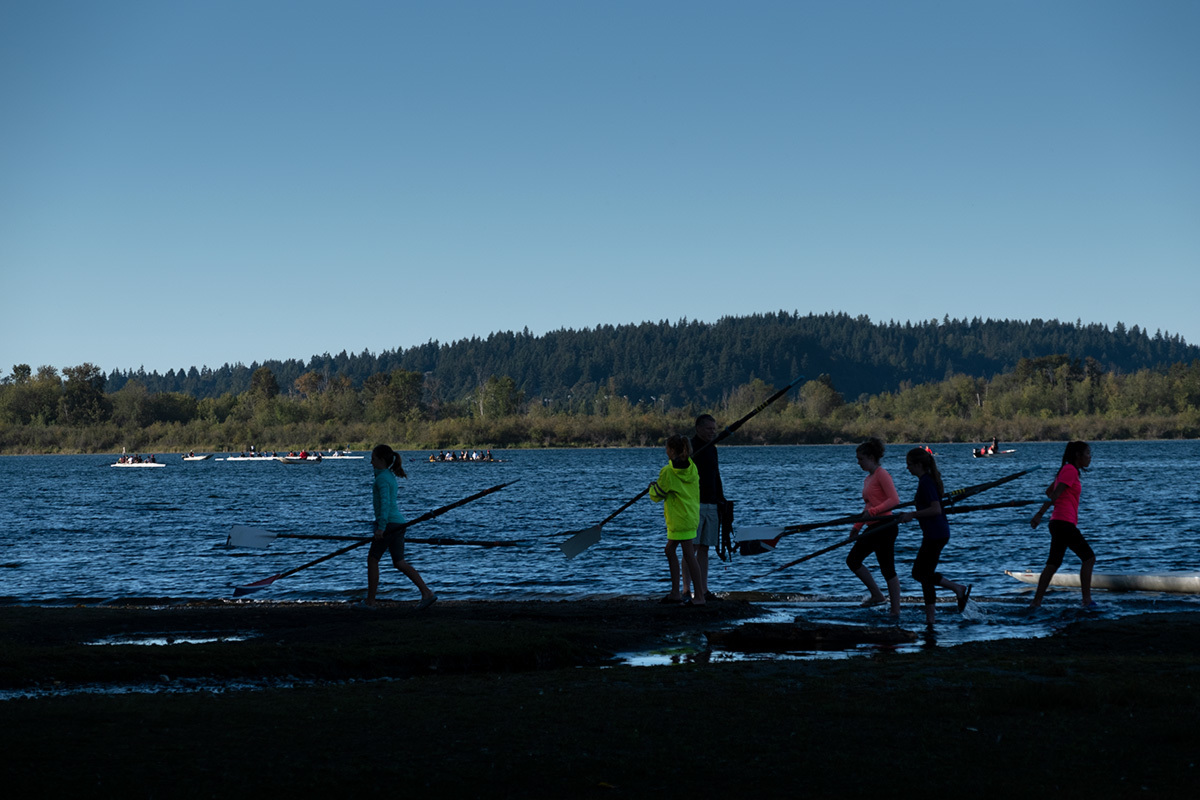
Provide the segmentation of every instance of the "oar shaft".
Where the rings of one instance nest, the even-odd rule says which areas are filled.
[[[476,493],[470,496],[425,513],[404,524],[404,530],[413,525],[436,517],[449,511],[507,487],[517,481],[510,481]],[[364,538],[319,558],[256,583],[264,586],[345,553],[372,541],[372,538]],[[246,586],[254,586],[254,583]],[[244,589],[247,587],[238,587]]]
[[[523,543],[527,540],[484,540],[474,541],[457,539],[449,537],[419,538],[413,537],[406,537],[406,542],[410,543],[442,545],[464,545],[490,547],[515,545]],[[288,534],[277,534],[276,538],[283,538],[307,540],[369,542],[373,537],[331,534]]]
[[[1031,470],[1023,470],[1008,476],[984,483],[944,493],[941,497],[944,506],[948,506],[952,503],[1011,481],[1028,473]],[[869,522],[887,518],[886,516],[866,517],[859,514],[845,516],[835,519],[822,522],[801,524],[786,526],[780,537],[784,537],[821,528],[858,522]],[[916,504],[914,500],[905,502],[895,506],[896,509],[905,508]]]
[[[738,420],[728,426],[711,440],[703,444],[694,451],[694,455],[709,446],[714,445],[728,437],[750,419],[785,394],[801,380],[802,376],[795,379],[786,386],[778,390],[751,411]],[[594,527],[599,528],[610,522],[634,504],[649,492],[648,486],[632,498]],[[576,531],[571,533],[577,536],[582,532]]]
[[[958,506],[943,508],[945,514],[958,514],[986,510],[1026,506],[1040,501],[1034,500],[1015,500],[997,503],[972,506]],[[753,581],[771,574],[791,567],[831,551],[854,541],[859,537],[856,535],[770,570],[762,575],[753,577]],[[868,518],[864,521],[881,520],[887,520],[871,530],[876,532],[899,523],[899,515],[888,515],[881,517]]]

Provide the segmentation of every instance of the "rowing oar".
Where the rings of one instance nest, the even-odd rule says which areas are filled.
[[[347,541],[370,541],[372,537],[330,534],[300,534],[278,533],[240,525],[233,525],[226,544],[230,546],[257,549],[266,549],[275,538],[318,540]],[[490,547],[512,546],[522,544],[528,540],[465,540],[446,537],[422,538],[406,537],[405,542],[410,543],[441,545],[458,545]]]
[[[1018,500],[998,503],[973,506],[956,506],[945,508],[943,513],[950,514],[965,513],[1002,508],[1026,506],[1041,501],[1033,500]],[[752,577],[751,580],[757,580],[779,571],[786,569],[831,551],[854,541],[858,538],[857,534],[834,544],[770,570],[761,575]],[[869,517],[864,521],[879,520],[890,520],[872,530],[877,531],[899,524],[899,518],[895,515],[886,515],[881,517]]]
[[[333,552],[300,566],[252,583],[234,587],[234,598],[266,588],[278,580],[350,551],[373,540],[372,538],[363,538]],[[404,524],[404,530],[411,526],[428,520],[502,489],[517,481],[510,481],[490,488],[426,513]]]
[[[868,522],[887,519],[889,515],[878,517],[864,517],[861,513],[854,515],[849,515],[821,522],[782,526],[754,526],[738,529],[738,541],[769,540],[771,549],[778,545],[780,539],[789,535],[806,532],[820,528],[860,522]],[[1026,474],[1037,467],[1032,467],[995,480],[944,493],[940,499],[946,508],[957,501],[1012,481]],[[915,500],[898,505],[894,508],[904,508],[915,504]]]
[[[568,531],[563,534],[571,537],[560,545],[560,549],[569,560],[601,540],[601,528],[635,503],[649,492],[648,486],[595,526],[577,531]],[[711,440],[697,448],[696,454],[708,446],[714,445],[728,437],[745,423],[775,401],[784,395],[804,377],[800,376],[765,400],[743,417],[728,426]]]

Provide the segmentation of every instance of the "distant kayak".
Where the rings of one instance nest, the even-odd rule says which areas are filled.
[[[1200,573],[1119,574],[1107,574],[1097,573],[1092,576],[1092,588],[1113,591],[1146,591],[1191,594],[1200,593]],[[1080,576],[1076,573],[1059,573],[1054,574],[1050,585],[1057,587],[1080,588]],[[1005,570],[1006,574],[1024,583],[1036,585],[1040,576],[1040,572],[1018,571]]]

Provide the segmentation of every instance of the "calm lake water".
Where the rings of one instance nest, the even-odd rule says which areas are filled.
[[[165,468],[111,469],[115,456],[17,456],[0,458],[0,603],[85,604],[127,600],[156,603],[232,597],[231,587],[277,574],[339,548],[339,542],[278,539],[265,551],[227,548],[230,526],[249,525],[280,533],[366,535],[372,526],[369,460],[331,460],[309,465],[224,461],[219,453],[214,460],[184,463],[178,455],[159,455]],[[401,481],[400,507],[409,518],[501,482],[517,484],[412,529],[409,536],[483,540],[522,539],[519,547],[489,548],[409,544],[408,555],[442,599],[516,599],[565,600],[584,597],[661,596],[668,588],[661,507],[644,498],[604,527],[603,541],[570,561],[557,549],[566,532],[595,525],[644,488],[666,460],[660,449],[502,451],[502,463],[428,463],[426,452],[404,454],[410,478]],[[1200,441],[1096,443],[1092,468],[1085,474],[1080,526],[1098,554],[1097,572],[1193,572],[1199,570]],[[1003,574],[1006,569],[1041,569],[1048,547],[1047,528],[1029,529],[1030,507],[951,516],[952,537],[940,566],[946,576],[975,585],[967,614],[959,616],[946,592],[937,631],[939,643],[1044,634],[1082,615],[1075,590],[1053,590],[1041,612],[1030,620],[1019,615],[1032,589]],[[862,473],[849,446],[720,447],[725,493],[735,501],[737,525],[780,525],[818,521],[860,511]],[[865,591],[844,566],[846,547],[755,581],[775,566],[846,538],[845,526],[791,536],[774,553],[712,564],[710,581],[713,591],[763,591],[779,620],[802,614],[814,620],[883,624],[881,611],[856,608]],[[1032,467],[1037,471],[972,499],[978,503],[1040,498],[1061,460],[1062,443],[1018,444],[1013,456],[974,460],[970,445],[942,445],[938,460],[948,489],[970,486]],[[365,547],[273,583],[249,600],[351,601],[365,594]],[[1200,608],[1200,596],[1095,593],[1105,615]],[[908,575],[921,535],[914,524],[903,527],[897,549],[906,628],[924,628],[919,587]],[[903,468],[905,446],[893,445],[883,460],[904,500],[910,499],[917,483]],[[380,597],[415,601],[417,592],[396,570],[384,569]],[[1063,571],[1078,572],[1078,561],[1069,553]]]

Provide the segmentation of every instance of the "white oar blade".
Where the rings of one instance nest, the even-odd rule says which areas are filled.
[[[595,526],[578,532],[559,546],[567,559],[571,559],[588,548],[600,541],[601,535],[601,530],[599,526]]]
[[[739,527],[734,532],[734,538],[739,542],[775,539],[785,532],[786,528],[773,526],[751,526],[749,527]]]
[[[231,529],[227,543],[232,546],[256,549],[267,549],[277,534],[264,530],[235,524]]]

